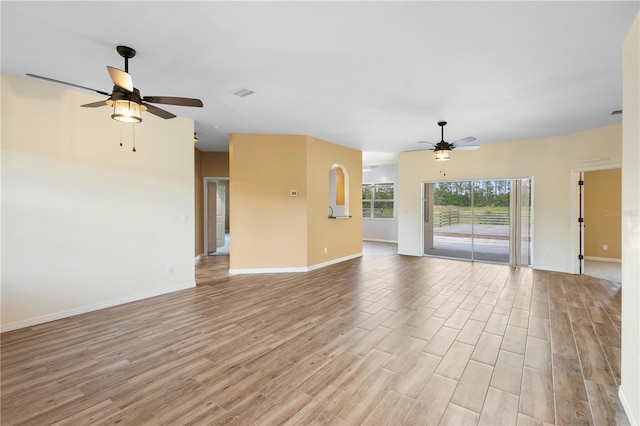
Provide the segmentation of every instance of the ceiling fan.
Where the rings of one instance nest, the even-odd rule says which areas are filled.
[[[448,123],[445,121],[441,121],[437,123],[441,128],[441,141],[435,144],[431,143],[429,144],[434,148],[430,148],[434,151],[435,159],[439,161],[445,161],[450,159],[450,154],[453,149],[464,150],[475,150],[481,147],[478,145],[466,145],[477,140],[475,137],[467,137],[451,143],[444,141],[444,126]],[[420,141],[417,143],[429,143],[424,141]]]
[[[125,46],[117,46],[116,50],[124,59],[124,71],[113,67],[107,66],[108,73],[115,86],[110,94],[106,92],[75,84],[37,75],[26,73],[27,76],[92,91],[109,97],[106,100],[87,104],[80,106],[89,108],[105,106],[113,107],[113,113],[111,117],[115,120],[126,122],[137,123],[142,121],[141,111],[145,111],[165,119],[170,119],[176,117],[174,114],[150,104],[151,103],[195,107],[203,107],[202,100],[192,98],[159,96],[141,96],[140,91],[133,86],[132,79],[128,71],[128,60],[136,55],[135,49]]]

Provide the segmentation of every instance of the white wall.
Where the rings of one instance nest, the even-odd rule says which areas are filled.
[[[97,101],[97,97],[34,80],[2,74],[2,216],[1,327],[6,331],[124,302],[194,286],[194,200],[193,121],[181,118],[165,120],[143,113],[143,122],[135,126],[137,152],[132,152],[132,125],[123,125],[112,120],[109,108],[80,108],[81,104]],[[125,128],[125,146],[119,147],[120,128]],[[167,273],[171,265],[174,273]]]
[[[363,218],[363,239],[367,240],[393,242],[397,242],[398,236],[398,179],[398,165],[390,165],[380,166],[373,168],[369,171],[363,171],[363,183],[387,183],[391,182],[395,184],[394,189],[394,219],[371,219]]]
[[[621,161],[621,124],[609,126],[564,136],[483,145],[478,151],[453,151],[451,160],[446,163],[446,179],[440,174],[441,163],[434,160],[431,151],[406,152],[399,155],[399,198],[398,253],[421,256],[423,252],[421,212],[421,193],[423,181],[474,179],[534,178],[533,241],[533,268],[572,273],[572,266],[577,258],[577,232],[572,232],[575,220],[571,212],[575,202],[572,196],[572,170],[582,166],[579,160],[607,157],[610,159],[594,163],[589,166],[619,165]]]
[[[640,304],[640,242],[640,57],[640,14],[638,14],[624,43],[623,58],[623,152],[622,175],[622,281],[623,285],[622,296],[622,329],[621,370],[622,384],[620,390],[620,396],[631,424],[639,424],[640,420],[640,312],[638,308]]]

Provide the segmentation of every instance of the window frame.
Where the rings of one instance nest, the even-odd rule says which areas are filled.
[[[395,211],[396,193],[395,186],[395,182],[362,182],[362,203],[363,219],[382,220],[396,220]],[[375,209],[376,203],[390,203],[393,205],[391,217],[375,217]],[[391,186],[393,197],[392,199],[380,199],[376,200],[375,195],[377,192],[376,187],[385,185],[386,187]],[[369,187],[371,196],[371,198],[364,198],[364,192],[365,186]],[[369,203],[369,215],[364,215],[365,203]]]

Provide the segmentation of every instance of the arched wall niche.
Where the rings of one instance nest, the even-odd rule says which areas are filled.
[[[345,166],[339,163],[335,163],[331,167],[328,174],[329,184],[329,197],[328,201],[329,211],[329,217],[337,218],[338,217],[349,217],[349,175]]]

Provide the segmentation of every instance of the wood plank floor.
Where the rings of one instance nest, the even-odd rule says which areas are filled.
[[[595,278],[496,265],[396,255],[393,244],[365,243],[363,257],[307,273],[227,276],[223,256],[205,259],[198,268],[199,287],[7,333],[1,335],[1,412],[3,425],[202,424],[333,424],[337,425],[466,424],[629,424],[616,396],[620,378],[620,285]]]

